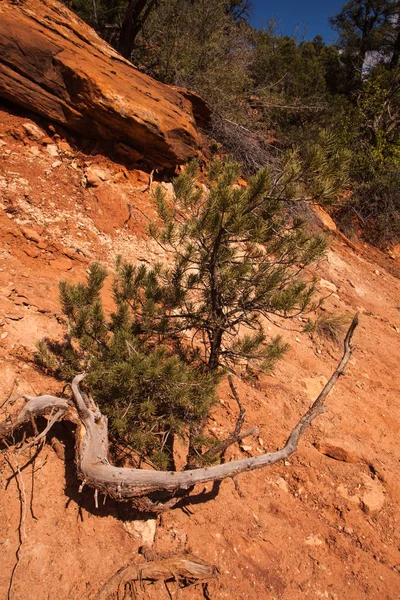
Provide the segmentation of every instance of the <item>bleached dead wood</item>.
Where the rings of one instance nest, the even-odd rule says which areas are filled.
[[[177,472],[171,471],[154,471],[119,467],[111,465],[108,460],[108,438],[107,419],[91,399],[81,392],[79,385],[85,375],[81,374],[75,377],[72,384],[73,403],[63,398],[47,395],[35,397],[23,395],[27,402],[15,421],[10,420],[0,424],[0,438],[9,435],[18,427],[30,422],[31,416],[43,415],[55,410],[62,411],[64,419],[68,419],[77,424],[76,437],[76,463],[78,476],[82,483],[108,496],[124,501],[147,496],[155,492],[168,492],[173,493],[191,488],[196,484],[233,477],[243,472],[266,467],[286,459],[297,450],[299,441],[305,431],[317,416],[326,411],[325,402],[327,396],[343,373],[352,353],[351,341],[358,322],[358,314],[351,323],[344,342],[344,349],[342,358],[330,379],[308,411],[302,417],[292,431],[282,449],[255,457],[246,458],[209,467]],[[173,498],[165,504],[142,503],[143,510],[170,508],[178,499]]]
[[[131,582],[148,580],[155,581],[162,580],[166,581],[170,579],[183,580],[192,583],[198,583],[205,582],[216,576],[217,568],[194,556],[189,555],[181,557],[174,557],[158,561],[135,565],[135,564],[122,568],[104,584],[95,600],[107,600],[111,596],[125,598],[124,591],[125,585]]]

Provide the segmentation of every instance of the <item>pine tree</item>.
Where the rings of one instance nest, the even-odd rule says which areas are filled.
[[[86,283],[74,285],[62,280],[60,284],[60,297],[63,313],[67,318],[68,332],[65,344],[58,344],[43,340],[38,345],[37,360],[41,366],[63,380],[70,381],[79,372],[87,372],[86,389],[90,391],[102,411],[110,419],[110,430],[116,439],[122,440],[135,450],[141,458],[146,457],[157,467],[167,469],[172,467],[172,442],[174,434],[184,437],[188,427],[205,419],[214,400],[217,377],[208,375],[185,363],[165,346],[151,347],[136,335],[132,326],[133,316],[127,303],[116,298],[116,311],[107,318],[105,314],[100,293],[107,273],[97,262],[89,266]]]
[[[173,468],[172,441],[177,434],[188,441],[188,465],[212,461],[225,446],[222,442],[203,435],[210,409],[214,401],[216,385],[227,368],[238,373],[243,365],[269,370],[288,348],[280,336],[267,340],[264,324],[266,319],[290,319],[315,308],[313,283],[302,278],[303,270],[324,253],[325,239],[307,235],[299,221],[285,218],[284,203],[297,191],[293,181],[294,170],[287,169],[276,182],[266,168],[252,179],[247,189],[236,184],[241,170],[236,163],[216,161],[210,165],[207,174],[208,187],[198,184],[198,165],[193,161],[173,183],[174,195],[169,202],[161,186],[157,187],[154,196],[160,218],[149,226],[149,231],[166,252],[168,260],[149,267],[144,264],[132,265],[118,258],[114,283],[115,311],[107,317],[100,295],[107,272],[95,262],[89,269],[86,284],[72,285],[63,280],[60,285],[60,298],[69,329],[66,344],[59,345],[43,342],[39,345],[38,360],[46,368],[66,380],[83,371],[88,373],[84,383],[105,415],[109,416],[111,432],[161,468]]]
[[[171,262],[149,268],[119,262],[115,291],[118,300],[130,303],[135,317],[135,331],[156,346],[160,341],[173,343],[182,356],[196,356],[210,372],[222,367],[234,368],[239,363],[256,363],[263,369],[272,367],[276,359],[282,356],[286,347],[280,336],[267,341],[264,328],[265,319],[291,318],[316,308],[312,301],[314,286],[300,277],[306,267],[321,256],[325,248],[325,239],[308,235],[299,220],[288,221],[285,217],[284,206],[296,192],[293,174],[288,167],[276,182],[268,169],[261,170],[251,181],[247,189],[237,185],[240,169],[238,163],[216,161],[211,164],[207,172],[210,189],[198,185],[198,165],[193,161],[173,183],[173,200],[169,202],[162,187],[157,186],[154,196],[160,221],[150,224],[149,232],[169,254]]]

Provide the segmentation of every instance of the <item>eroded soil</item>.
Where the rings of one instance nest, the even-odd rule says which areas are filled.
[[[18,456],[4,451],[0,457],[0,598],[6,598],[19,544],[20,493],[27,499],[22,545],[10,596],[15,600],[75,600],[94,597],[102,584],[122,565],[146,560],[138,551],[141,546],[150,546],[155,557],[191,552],[219,567],[219,579],[208,586],[209,598],[244,600],[276,599],[391,600],[400,597],[399,508],[400,404],[399,387],[400,331],[400,262],[360,244],[357,252],[334,234],[327,258],[317,267],[320,293],[326,297],[326,312],[351,315],[360,310],[360,325],[355,336],[356,349],[347,372],[328,399],[329,412],[319,417],[301,443],[299,452],[286,463],[223,481],[216,496],[209,485],[196,488],[192,503],[151,520],[109,500],[96,510],[92,493],[86,490],[79,494],[73,466],[73,431],[65,424],[58,424],[49,442],[37,455],[34,449]],[[0,402],[2,418],[19,408],[3,402],[10,393],[61,392],[61,384],[37,370],[32,360],[36,342],[43,337],[60,338],[64,333],[58,300],[58,280],[82,281],[88,264],[95,258],[111,268],[117,253],[131,259],[154,260],[160,250],[145,239],[146,215],[152,214],[149,192],[149,173],[130,171],[95,152],[83,152],[50,129],[37,139],[22,126],[32,120],[0,111]],[[241,458],[283,445],[289,431],[323,386],[341,356],[341,347],[309,334],[285,331],[292,350],[272,375],[261,375],[255,382],[238,382],[238,389],[247,410],[246,425],[260,427],[260,435],[231,450],[229,458]],[[227,385],[222,383],[210,427],[219,435],[226,435],[234,426],[237,408]],[[178,598],[176,583],[146,585],[141,596],[156,599]],[[201,585],[179,590],[181,600],[204,598]],[[20,466],[24,489],[19,491],[20,478],[11,475]]]

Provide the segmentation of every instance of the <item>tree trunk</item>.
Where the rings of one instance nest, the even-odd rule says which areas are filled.
[[[131,0],[127,9],[121,29],[119,40],[119,51],[125,58],[130,59],[135,43],[137,37],[144,25],[157,1],[158,0]]]
[[[334,373],[311,407],[300,420],[292,431],[282,449],[259,456],[234,461],[210,467],[177,472],[155,471],[115,467],[108,462],[108,438],[107,421],[93,401],[80,391],[79,385],[85,375],[81,374],[75,377],[71,385],[74,401],[74,405],[65,399],[48,395],[35,397],[19,395],[28,401],[14,422],[6,421],[0,424],[0,438],[12,434],[15,429],[30,422],[33,416],[40,415],[56,410],[65,418],[77,423],[76,440],[76,463],[78,475],[83,484],[94,488],[96,501],[98,492],[120,500],[131,500],[138,497],[145,497],[152,493],[164,491],[174,493],[180,490],[191,489],[195,484],[224,479],[248,471],[265,467],[286,459],[297,450],[299,439],[314,419],[325,411],[325,399],[343,373],[352,353],[351,339],[359,321],[356,314],[346,336],[343,356]],[[155,505],[149,501],[141,506],[145,510],[162,510],[175,504],[177,499],[173,498],[164,505]],[[46,433],[56,421],[56,416],[46,429]]]
[[[220,366],[219,361],[220,361],[221,347],[223,334],[223,330],[219,329],[213,332],[212,340],[210,346],[210,354],[208,362],[208,367],[210,371],[214,371]]]
[[[392,70],[399,66],[400,60],[400,10],[399,13],[397,17],[398,20],[397,25],[397,35],[394,44],[393,49],[393,53],[390,64],[390,69]]]

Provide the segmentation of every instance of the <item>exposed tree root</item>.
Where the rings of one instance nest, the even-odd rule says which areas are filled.
[[[12,463],[11,459],[6,456],[6,460],[15,476],[20,502],[20,518],[18,528],[18,535],[19,541],[16,553],[16,560],[11,572],[8,589],[7,599],[11,600],[12,596],[12,590],[15,573],[20,562],[22,549],[23,544],[27,537],[26,526],[27,500],[25,487],[19,464],[17,460],[15,466]]]
[[[57,411],[57,416],[70,420],[77,424],[76,437],[76,464],[78,476],[82,483],[105,495],[122,501],[131,500],[142,510],[158,511],[170,508],[180,499],[173,497],[164,504],[153,503],[146,496],[156,492],[169,492],[173,494],[183,490],[191,489],[197,483],[220,480],[237,475],[243,472],[265,467],[286,459],[297,450],[299,441],[304,432],[316,417],[326,411],[325,403],[326,397],[343,373],[352,353],[351,339],[358,324],[358,315],[355,315],[345,338],[343,356],[334,373],[313,404],[300,420],[290,434],[283,448],[274,452],[208,467],[178,472],[156,471],[115,467],[108,462],[108,436],[107,421],[93,401],[80,391],[79,385],[85,375],[81,374],[75,377],[71,385],[74,404],[66,399],[48,395],[34,397],[26,395],[21,395],[28,401],[14,422],[10,420],[0,423],[0,439],[12,433],[14,429],[30,422],[31,417]],[[240,439],[240,433],[243,417],[243,408],[233,436],[224,443],[229,445],[233,438]],[[54,417],[46,428],[46,434],[56,421]]]
[[[206,582],[217,575],[217,568],[205,562],[201,559],[194,556],[189,555],[181,557],[174,557],[154,562],[150,562],[139,565],[130,565],[121,569],[104,584],[95,600],[106,600],[111,597],[116,599],[125,598],[125,586],[129,585],[133,582],[137,581],[141,582],[145,580],[157,581],[162,580],[167,581],[172,579],[178,582],[183,581],[188,585],[196,583]]]

